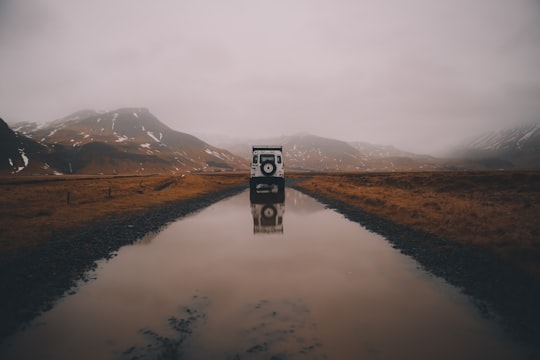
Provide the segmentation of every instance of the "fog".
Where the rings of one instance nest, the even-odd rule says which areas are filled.
[[[122,107],[145,107],[170,127],[182,132],[247,137],[275,136],[304,132],[341,139],[394,145],[404,150],[427,153],[440,151],[469,135],[540,119],[540,2],[536,0],[238,0],[92,0],[0,0],[0,117],[11,123],[22,121],[47,122],[81,109],[111,110]]]

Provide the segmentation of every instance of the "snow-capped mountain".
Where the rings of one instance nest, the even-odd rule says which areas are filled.
[[[501,130],[488,132],[468,140],[456,149],[453,155],[461,158],[474,159],[478,161],[489,162],[493,162],[494,166],[498,166],[506,168],[540,169],[540,122],[536,123],[509,128]]]
[[[100,113],[92,110],[84,110],[43,125],[24,123],[13,125],[14,130],[45,146],[56,155],[49,165],[55,168],[62,173],[101,173],[108,174],[131,173],[170,173],[192,171],[212,171],[242,169],[247,169],[247,161],[225,150],[214,147],[191,135],[173,130],[161,122],[145,108],[126,108],[113,111]]]
[[[87,174],[128,174],[169,173],[197,171],[248,170],[252,145],[278,144],[283,146],[286,168],[290,170],[313,171],[382,171],[456,169],[540,169],[540,123],[487,133],[467,141],[446,159],[404,152],[391,146],[377,145],[364,142],[348,142],[307,134],[299,134],[266,139],[251,139],[237,140],[230,138],[222,142],[212,139],[219,147],[213,146],[195,136],[173,130],[159,120],[145,108],[126,108],[108,112],[84,110],[46,124],[22,123],[13,125],[13,130],[4,122],[0,120],[0,174],[24,174],[82,173]]]
[[[376,145],[363,142],[349,142],[307,134],[297,134],[274,138],[253,140],[251,144],[243,141],[236,141],[229,140],[218,145],[249,159],[251,155],[251,145],[256,144],[278,144],[283,146],[285,164],[288,170],[316,171],[381,171],[435,169],[440,167],[440,163],[432,157],[404,152],[390,146]]]

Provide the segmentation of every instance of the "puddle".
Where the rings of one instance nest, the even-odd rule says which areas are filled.
[[[279,197],[253,198],[248,191],[220,202],[171,224],[158,234],[119,250],[117,256],[99,265],[93,276],[95,280],[82,285],[76,293],[60,300],[53,309],[33,321],[28,328],[9,339],[0,348],[0,358],[5,359],[53,358],[58,359],[328,359],[510,359],[524,358],[521,349],[511,342],[495,321],[483,318],[470,300],[453,287],[421,270],[412,259],[399,253],[384,239],[301,193],[287,188],[284,199]]]

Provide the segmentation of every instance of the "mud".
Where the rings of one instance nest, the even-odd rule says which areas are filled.
[[[311,317],[310,310],[307,305],[300,301],[285,300],[278,302],[262,299],[255,303],[247,304],[241,314],[245,326],[237,331],[239,347],[224,353],[212,353],[211,349],[197,347],[194,341],[204,329],[209,309],[212,305],[212,299],[205,295],[194,295],[190,303],[179,306],[178,313],[162,320],[170,331],[166,333],[149,328],[139,329],[139,335],[143,340],[140,344],[132,346],[122,352],[120,358],[125,360],[144,359],[175,359],[220,358],[230,360],[236,360],[260,358],[279,360],[310,359],[327,359],[322,342],[316,335],[317,325]],[[201,357],[201,350],[205,353]]]
[[[485,316],[499,318],[510,335],[529,346],[540,356],[540,279],[524,272],[504,262],[499,258],[485,251],[479,247],[462,245],[458,243],[439,238],[430,234],[414,230],[406,226],[398,224],[338,200],[332,199],[296,186],[296,182],[291,182],[289,186],[309,195],[371,231],[383,236],[399,251],[412,257],[429,272],[444,279],[470,296]]]
[[[42,312],[52,308],[54,302],[81,281],[85,281],[85,274],[96,267],[96,260],[112,257],[119,248],[132,243],[150,233],[159,231],[165,225],[177,219],[206,207],[220,200],[245,190],[247,185],[206,195],[193,199],[150,208],[146,210],[122,216],[107,218],[83,227],[53,234],[50,239],[39,246],[9,254],[0,254],[0,342]]]

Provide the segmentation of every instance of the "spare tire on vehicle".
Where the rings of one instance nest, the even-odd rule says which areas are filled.
[[[266,161],[261,164],[261,172],[266,176],[270,176],[274,174],[276,170],[276,166],[273,162],[269,161]]]
[[[261,215],[266,219],[271,219],[276,217],[277,213],[277,209],[271,204],[267,204],[262,208],[261,213]]]

